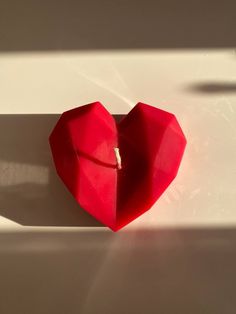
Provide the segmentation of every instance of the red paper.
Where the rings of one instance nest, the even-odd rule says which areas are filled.
[[[116,231],[124,226],[148,210],[157,200],[176,176],[186,144],[186,139],[174,115],[146,104],[139,103],[117,124],[112,116],[101,103],[96,102],[64,112],[56,125],[49,138],[54,161],[58,174],[80,205],[84,209],[105,225]],[[121,169],[119,169],[119,156],[121,160]]]

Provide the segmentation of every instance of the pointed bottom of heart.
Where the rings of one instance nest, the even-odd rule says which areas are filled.
[[[49,138],[54,162],[58,174],[81,207],[105,225],[110,227],[113,231],[117,231],[150,209],[173,180],[177,174],[186,144],[186,139],[176,118],[173,114],[146,104],[138,103],[118,124],[101,103],[96,102],[64,112],[57,123]],[[119,148],[122,168],[120,170],[114,148]]]

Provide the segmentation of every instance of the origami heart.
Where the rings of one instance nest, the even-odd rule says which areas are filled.
[[[138,103],[118,124],[101,103],[96,102],[64,112],[57,123],[49,138],[52,153],[57,172],[69,190],[81,206],[95,218],[114,231],[118,230],[148,210],[156,201],[176,176],[186,144],[186,139],[174,115],[146,104]]]

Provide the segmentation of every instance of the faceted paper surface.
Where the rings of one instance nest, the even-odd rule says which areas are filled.
[[[64,112],[52,132],[49,139],[56,169],[62,180],[80,205],[84,209],[105,225],[116,231],[138,217],[152,206],[176,176],[186,144],[186,139],[174,115],[170,113],[139,102],[118,124],[101,103],[96,102]],[[122,168],[118,169],[114,148],[119,148]]]

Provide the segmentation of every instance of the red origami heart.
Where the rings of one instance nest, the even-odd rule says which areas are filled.
[[[105,225],[116,231],[124,226],[148,210],[156,201],[176,176],[186,144],[186,139],[174,115],[170,113],[139,102],[120,122],[116,123],[113,117],[99,101],[64,112],[57,123],[49,138],[54,161],[58,174],[77,201],[84,209]]]

